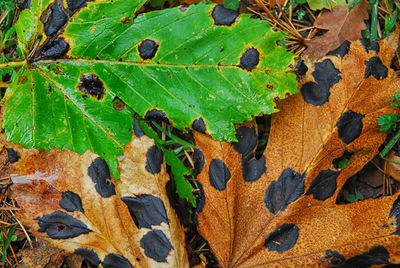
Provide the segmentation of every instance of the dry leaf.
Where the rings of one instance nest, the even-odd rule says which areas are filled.
[[[397,195],[343,205],[336,204],[338,193],[348,178],[357,172],[378,153],[378,149],[385,139],[387,134],[380,132],[376,120],[380,114],[393,112],[394,108],[390,106],[391,98],[400,88],[400,82],[395,72],[389,67],[396,48],[398,35],[392,35],[386,41],[369,43],[357,41],[340,47],[333,55],[324,58],[313,65],[309,64],[307,72],[301,82],[301,92],[278,103],[279,113],[273,114],[268,144],[264,155],[259,159],[255,159],[253,151],[257,143],[257,136],[254,128],[242,126],[237,129],[238,143],[217,142],[202,134],[196,133],[194,138],[205,159],[202,171],[198,178],[205,198],[199,203],[199,232],[207,240],[222,267],[316,267],[320,266],[365,267],[375,264],[400,263],[400,199]],[[341,156],[346,150],[353,154],[349,163],[344,169],[335,169],[331,161]]]
[[[10,173],[14,184],[12,188],[13,196],[23,209],[19,216],[25,224],[35,236],[50,241],[52,245],[84,256],[91,263],[97,265],[101,263],[103,267],[187,267],[188,263],[185,249],[184,233],[175,213],[169,204],[166,192],[166,184],[169,179],[163,160],[162,151],[155,147],[154,142],[142,133],[136,125],[135,131],[139,137],[134,137],[124,150],[124,156],[120,163],[121,180],[111,181],[108,167],[105,161],[90,152],[86,152],[83,156],[68,150],[62,151],[54,148],[51,152],[33,149],[27,150],[17,145],[3,142],[5,146],[16,153],[20,157],[10,165]]]
[[[277,4],[278,2],[280,6],[283,6],[286,2],[286,0],[270,0],[269,3],[270,8],[273,8],[277,6]]]
[[[39,240],[39,246],[36,248],[31,249],[31,248],[26,249],[22,249],[19,254],[22,258],[22,263],[18,265],[20,268],[49,267],[61,267],[64,261],[68,254],[64,250],[50,246],[50,243],[44,240]]]
[[[324,56],[329,52],[337,48],[345,41],[354,41],[360,39],[362,30],[367,29],[364,20],[368,19],[368,13],[369,5],[366,1],[362,1],[349,12],[348,9],[348,5],[344,6],[337,6],[330,11],[326,11],[321,14],[314,23],[315,28],[327,30],[329,31],[306,42],[307,48],[303,55],[311,55],[318,59]]]

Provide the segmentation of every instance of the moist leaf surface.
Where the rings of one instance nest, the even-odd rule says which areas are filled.
[[[81,6],[67,5],[56,0],[32,0],[31,9],[25,9],[23,18],[18,22],[21,26],[18,35],[19,42],[26,44],[23,51],[28,61],[13,63],[22,67],[7,93],[5,100],[4,126],[7,138],[26,147],[34,147],[49,150],[53,147],[71,149],[82,154],[88,149],[104,158],[109,163],[112,174],[117,175],[117,165],[116,154],[120,154],[124,145],[131,137],[133,120],[131,110],[148,117],[150,112],[158,111],[178,129],[194,128],[210,134],[218,140],[235,140],[234,125],[261,113],[271,113],[276,111],[274,99],[296,92],[297,81],[289,65],[293,63],[293,55],[277,45],[277,41],[283,39],[282,33],[272,31],[267,22],[253,19],[247,14],[239,15],[234,11],[207,3],[152,12],[136,16],[135,12],[143,5],[144,1],[109,0],[90,2],[83,1]],[[117,98],[131,109],[117,109],[113,103]]]

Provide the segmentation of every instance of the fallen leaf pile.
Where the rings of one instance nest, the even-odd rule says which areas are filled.
[[[237,130],[238,143],[217,142],[200,133],[195,134],[196,143],[204,155],[203,169],[198,178],[205,196],[199,203],[199,232],[209,243],[218,260],[221,267],[307,267],[320,265],[324,267],[369,267],[373,265],[400,264],[400,201],[399,194],[343,205],[336,204],[338,193],[348,178],[357,172],[378,153],[378,149],[385,139],[387,134],[380,132],[376,120],[379,115],[392,112],[391,97],[400,89],[400,82],[395,72],[389,67],[397,45],[397,34],[379,43],[362,40],[350,43],[346,42],[314,64],[306,64],[300,86],[301,92],[278,103],[280,112],[272,116],[268,145],[263,156],[258,159],[254,155],[257,139],[255,128],[241,125]],[[342,156],[347,151],[353,154],[349,163],[344,169],[335,169],[331,161]]]
[[[153,140],[144,135],[136,124],[135,131],[136,135],[124,150],[124,156],[120,163],[121,179],[112,181],[107,164],[95,154],[87,152],[82,156],[69,150],[62,151],[58,149],[50,151],[31,149],[27,150],[2,139],[3,152],[7,152],[11,163],[9,170],[14,183],[12,187],[13,195],[23,209],[20,214],[22,221],[36,237],[50,241],[55,246],[82,255],[93,264],[105,267],[187,267],[188,263],[185,247],[184,233],[175,213],[169,204],[166,192],[166,184],[169,179],[163,160],[162,151],[155,146]]]

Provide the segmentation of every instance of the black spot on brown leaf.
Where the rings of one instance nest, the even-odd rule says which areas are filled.
[[[144,250],[146,256],[155,260],[159,262],[165,262],[167,257],[169,253],[172,248],[172,246],[170,242],[163,232],[160,230],[153,230],[146,233],[140,241],[140,245]]]
[[[271,251],[275,251],[279,253],[282,253],[292,248],[293,248],[297,241],[299,234],[299,227],[294,224],[283,224],[277,228],[266,238],[264,246],[269,250]]]
[[[225,190],[227,183],[231,177],[231,173],[226,165],[222,160],[218,159],[212,159],[212,160],[209,167],[209,177],[210,185],[214,187],[216,189],[220,191],[221,191]]]
[[[92,179],[92,180],[95,184],[95,188],[98,193],[103,197],[106,198],[115,195],[115,187],[114,185],[111,181],[111,177],[108,165],[107,164],[102,158],[98,157],[92,163],[88,169],[88,174]]]
[[[348,144],[353,141],[360,136],[363,126],[362,120],[365,116],[361,114],[350,110],[344,113],[343,113],[336,125],[338,129],[338,135],[341,140],[345,143]]]

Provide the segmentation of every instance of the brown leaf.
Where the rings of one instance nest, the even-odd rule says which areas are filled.
[[[378,149],[385,139],[387,134],[380,132],[376,119],[380,114],[394,112],[390,105],[391,97],[400,89],[400,82],[395,72],[389,67],[396,48],[398,35],[394,35],[379,43],[366,44],[359,41],[351,43],[347,53],[326,57],[313,64],[308,64],[308,71],[300,83],[302,92],[278,102],[279,113],[273,114],[268,144],[264,154],[259,160],[252,154],[258,140],[254,128],[242,126],[238,128],[237,135],[239,142],[235,144],[215,141],[203,134],[195,133],[196,144],[204,155],[204,167],[198,178],[205,198],[199,202],[199,232],[207,240],[222,267],[308,267],[349,265],[345,267],[358,267],[362,260],[369,265],[376,264],[399,263],[400,229],[400,194],[343,205],[336,204],[338,193],[348,178],[357,172],[378,153]],[[349,163],[344,169],[335,169],[332,161],[343,155],[346,150],[353,154]]]
[[[18,266],[22,268],[39,267],[61,267],[68,253],[61,249],[53,247],[51,247],[49,242],[44,240],[39,240],[39,247],[31,249],[31,248],[26,249],[22,249],[19,253],[22,258],[22,263]]]
[[[368,13],[369,5],[366,1],[362,1],[349,12],[348,10],[348,6],[338,6],[329,11],[322,12],[321,14],[314,23],[315,28],[327,30],[329,31],[320,36],[313,38],[309,41],[306,41],[307,49],[304,53],[304,55],[311,55],[318,59],[324,56],[329,52],[336,49],[345,41],[354,41],[360,39],[362,30],[367,29],[364,20],[368,19]]]
[[[270,8],[275,8],[277,5],[278,2],[280,6],[283,6],[285,4],[286,0],[270,0],[269,3]]]
[[[13,195],[23,209],[19,216],[25,225],[30,226],[34,235],[51,242],[54,246],[83,255],[93,264],[114,265],[113,267],[187,267],[188,263],[185,249],[184,233],[175,213],[169,204],[166,192],[166,184],[169,179],[163,160],[162,152],[155,147],[153,141],[146,136],[134,137],[124,150],[124,156],[120,163],[120,171],[121,179],[112,181],[105,161],[90,152],[86,152],[83,156],[68,150],[62,151],[54,148],[51,152],[33,149],[27,150],[9,143],[5,146],[12,148],[19,154],[20,158],[10,166],[11,176],[14,183],[12,187]]]

